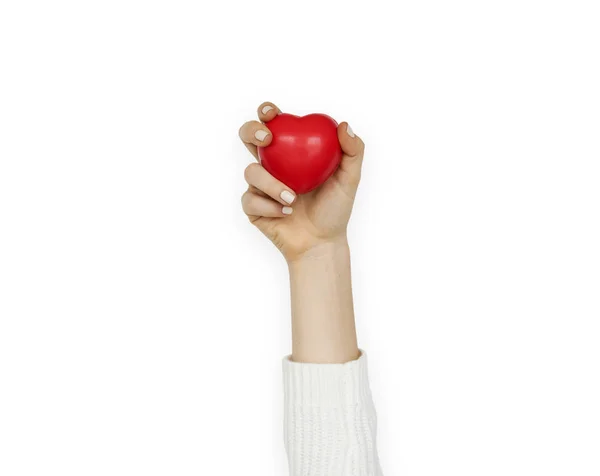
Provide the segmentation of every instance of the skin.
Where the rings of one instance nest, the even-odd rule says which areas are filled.
[[[352,132],[347,123],[343,122],[338,127],[338,137],[343,153],[341,164],[330,179],[314,191],[300,196],[272,176],[258,163],[252,163],[245,170],[245,178],[249,186],[242,198],[243,209],[249,219],[282,253],[288,265],[290,278],[292,313],[292,361],[309,363],[342,363],[357,359],[360,355],[357,344],[351,283],[350,254],[346,232],[360,178],[365,144]],[[272,139],[267,123],[281,112],[273,103],[267,102],[258,107],[258,121],[246,122],[240,129],[239,134],[242,141],[258,162],[257,146],[268,146]],[[293,201],[289,203],[282,196],[282,192],[292,193]]]

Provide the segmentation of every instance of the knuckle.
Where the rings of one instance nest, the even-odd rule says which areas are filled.
[[[242,207],[244,211],[248,210],[252,202],[252,195],[250,192],[246,192],[242,195],[241,199]]]
[[[245,169],[244,173],[244,177],[247,182],[251,181],[253,177],[255,177],[257,172],[259,167],[260,169],[260,165],[257,163],[253,163],[249,165]]]
[[[244,133],[247,126],[247,123],[245,123],[239,128],[238,133],[239,137],[243,139],[244,137]]]

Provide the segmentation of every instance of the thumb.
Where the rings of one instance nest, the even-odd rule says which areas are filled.
[[[342,122],[337,128],[338,139],[343,152],[342,160],[339,167],[340,179],[356,187],[360,179],[362,165],[364,153],[365,145],[361,139],[352,130],[347,122]]]

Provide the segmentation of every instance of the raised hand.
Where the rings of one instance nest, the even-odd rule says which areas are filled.
[[[361,169],[364,152],[364,144],[360,138],[356,136],[345,121],[338,125],[338,137],[343,153],[339,168],[325,183],[312,192],[299,196],[295,192],[268,173],[259,163],[252,163],[245,169],[245,177],[249,187],[242,197],[242,205],[251,222],[279,248],[288,262],[292,262],[327,245],[346,242],[346,232],[361,174]],[[251,121],[244,124],[239,131],[240,138],[258,162],[257,146],[268,146],[272,139],[267,123],[281,112],[274,104],[268,102],[260,105],[258,109],[259,121]]]

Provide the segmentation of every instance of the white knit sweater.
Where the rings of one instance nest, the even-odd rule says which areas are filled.
[[[290,476],[382,476],[376,448],[376,415],[369,386],[366,356],[364,352],[359,359],[345,364],[308,364],[292,362],[288,356],[283,363],[285,403],[284,439],[289,462]]]

